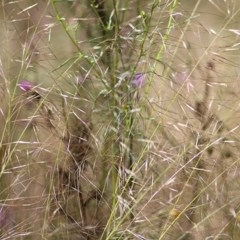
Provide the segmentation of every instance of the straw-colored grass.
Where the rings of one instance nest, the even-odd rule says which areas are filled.
[[[121,1],[115,0],[67,1],[18,1],[1,1],[0,12],[0,44],[0,123],[1,140],[0,145],[1,166],[0,239],[89,239],[111,240],[116,239],[162,240],[191,239],[240,239],[239,190],[239,97],[239,26],[240,4],[236,1],[175,0],[155,1]]]

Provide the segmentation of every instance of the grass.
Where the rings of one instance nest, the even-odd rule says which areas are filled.
[[[239,38],[238,21],[240,5],[233,1],[179,1],[175,0],[157,1],[61,1],[2,1],[0,18],[1,40],[0,58],[1,82],[0,90],[1,172],[0,239],[110,239],[155,239],[239,239],[239,126],[238,122],[239,102],[239,56]]]

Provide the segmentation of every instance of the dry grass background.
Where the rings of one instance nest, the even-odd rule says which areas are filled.
[[[239,127],[239,20],[240,5],[235,1],[209,1],[205,0],[191,1],[102,1],[20,1],[2,1],[0,12],[1,46],[0,50],[1,104],[1,184],[0,239],[186,239],[239,239]],[[145,85],[139,89],[133,89],[126,77],[140,72],[146,73]],[[34,89],[26,92],[20,90],[19,85],[23,78],[33,83]]]

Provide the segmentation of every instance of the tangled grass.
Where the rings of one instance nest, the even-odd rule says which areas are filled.
[[[103,1],[99,0],[83,1],[19,1],[2,1],[0,18],[1,40],[0,54],[1,138],[0,146],[1,174],[0,239],[125,239],[198,239],[239,239],[239,158],[238,154],[239,132],[238,114],[239,108],[239,25],[240,5],[235,1],[180,1],[174,0],[154,1]]]

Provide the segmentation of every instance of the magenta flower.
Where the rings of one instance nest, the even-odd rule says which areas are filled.
[[[131,83],[133,87],[137,88],[141,88],[144,84],[145,78],[146,78],[146,74],[144,73],[136,73],[133,77]]]
[[[33,84],[30,82],[26,80],[22,80],[18,85],[20,88],[22,90],[26,92],[31,90],[33,88]]]
[[[38,101],[41,99],[41,96],[35,88],[34,90],[34,84],[30,82],[27,80],[22,80],[18,85],[21,90],[25,92],[28,92],[28,97],[31,96]],[[30,92],[30,96],[29,94]]]

